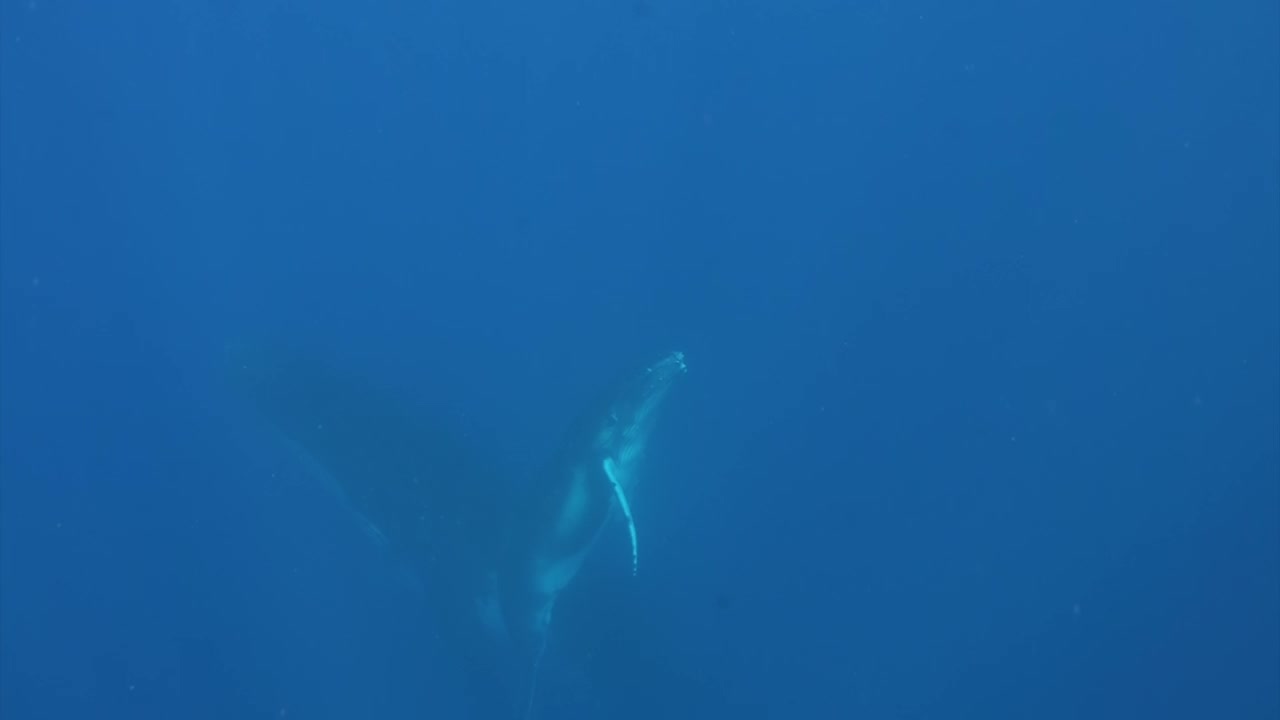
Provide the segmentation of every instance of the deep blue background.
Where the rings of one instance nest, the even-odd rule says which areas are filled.
[[[668,600],[654,613],[685,639],[680,652],[727,694],[769,718],[1274,718],[1280,715],[1280,14],[1275,1],[1106,3],[648,0],[299,2],[2,0],[0,55],[0,712],[4,718],[450,718],[455,670],[395,570],[308,476],[225,403],[218,370],[227,346],[265,334],[339,354],[418,391],[516,473],[538,462],[598,384],[647,354],[683,348],[692,368],[669,413],[638,507],[645,552],[640,590]]]

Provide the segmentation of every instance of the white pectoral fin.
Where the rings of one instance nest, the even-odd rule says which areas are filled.
[[[633,576],[638,572],[638,555],[637,534],[634,519],[625,493],[617,477],[616,466],[612,458],[606,458],[603,462],[603,469],[611,484],[620,507],[626,520],[631,544],[633,564]]]
[[[357,513],[356,518],[362,530],[380,549],[385,550],[390,547],[390,543],[387,537],[379,527],[362,514]]]

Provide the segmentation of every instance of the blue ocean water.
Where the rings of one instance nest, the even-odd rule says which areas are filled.
[[[1274,3],[781,2],[760,0],[474,1],[0,0],[0,718],[489,718],[450,625],[423,608],[454,588],[413,577],[326,486],[325,471],[267,428],[229,378],[266,348],[346,372],[352,395],[300,371],[279,376],[300,398],[353,409],[383,389],[476,461],[438,462],[449,478],[504,477],[529,486],[578,412],[617,375],[670,349],[684,351],[690,369],[664,408],[634,498],[641,565],[631,578],[625,529],[610,524],[558,612],[533,718],[1280,718],[1280,8]],[[352,420],[352,442],[328,449],[370,471],[345,480],[383,488],[400,424]],[[574,627],[596,628],[594,650],[571,642]]]

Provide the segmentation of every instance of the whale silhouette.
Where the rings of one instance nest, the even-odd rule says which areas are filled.
[[[237,387],[282,439],[338,491],[368,532],[407,563],[428,591],[426,601],[439,632],[463,668],[472,717],[527,717],[556,606],[555,647],[584,675],[594,712],[608,709],[609,717],[678,716],[724,711],[724,699],[691,669],[679,667],[677,640],[661,633],[643,598],[625,587],[594,586],[567,605],[560,598],[578,575],[599,534],[615,517],[631,543],[631,557],[618,560],[637,569],[640,534],[628,500],[638,486],[640,462],[666,396],[687,368],[682,353],[669,353],[616,382],[566,433],[551,461],[530,481],[519,485],[482,460],[487,455],[455,435],[446,423],[433,423],[396,393],[305,354],[252,354],[240,349],[233,354],[230,364]]]

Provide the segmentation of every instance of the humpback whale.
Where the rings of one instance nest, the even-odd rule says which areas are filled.
[[[511,717],[527,711],[534,676],[550,630],[552,612],[612,517],[629,540],[631,554],[617,559],[635,572],[642,538],[629,502],[638,486],[640,462],[667,393],[686,370],[683,354],[670,353],[621,379],[569,428],[549,464],[522,486],[483,461],[485,455],[450,433],[447,423],[429,423],[424,407],[409,404],[392,388],[380,388],[305,354],[248,354],[242,350],[228,357],[236,386],[275,431],[333,482],[355,514],[420,576],[437,629],[456,655],[467,680],[471,718]],[[578,667],[591,686],[591,706],[611,717],[703,716],[724,710],[724,699],[697,673],[679,670],[677,638],[663,635],[645,597],[637,589],[590,584],[560,611],[555,624],[557,656]]]
[[[570,430],[551,465],[528,488],[513,523],[499,579],[500,602],[505,629],[516,650],[531,662],[530,689],[546,642],[556,599],[575,577],[601,530],[617,509],[625,520],[631,545],[633,573],[638,561],[638,536],[628,497],[637,484],[637,467],[655,425],[662,404],[676,380],[688,370],[681,352],[672,352],[624,380],[593,409],[582,415]]]

